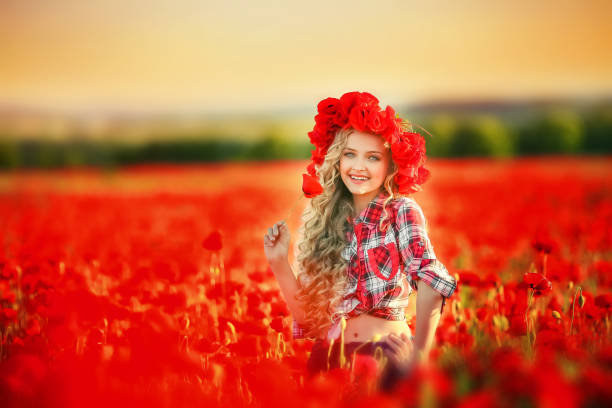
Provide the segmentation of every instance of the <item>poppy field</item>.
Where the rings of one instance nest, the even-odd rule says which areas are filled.
[[[500,160],[472,159],[427,161],[432,177],[414,197],[424,210],[436,255],[457,278],[458,288],[447,302],[437,330],[428,365],[408,374],[392,393],[381,393],[376,386],[376,374],[384,362],[368,357],[348,358],[349,365],[309,378],[305,370],[312,341],[291,339],[291,316],[263,253],[263,235],[274,222],[286,218],[295,247],[300,214],[307,201],[300,188],[306,161],[210,164],[190,166],[152,165],[127,167],[107,172],[91,169],[16,172],[0,174],[0,393],[1,407],[217,406],[376,407],[428,406],[458,407],[598,407],[612,404],[612,231],[612,160],[607,157],[551,157]],[[414,332],[414,295],[407,315]]]

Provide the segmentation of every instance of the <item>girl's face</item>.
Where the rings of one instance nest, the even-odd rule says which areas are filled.
[[[355,131],[348,136],[347,144],[342,153],[340,160],[340,171],[341,177],[345,185],[353,195],[354,199],[364,200],[368,202],[378,194],[388,173],[390,162],[390,152],[384,145],[384,139],[380,136],[367,133]]]

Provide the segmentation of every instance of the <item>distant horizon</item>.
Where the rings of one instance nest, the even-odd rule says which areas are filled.
[[[262,106],[258,109],[254,107],[245,107],[241,109],[231,108],[210,109],[193,107],[188,109],[174,108],[159,109],[126,107],[95,107],[87,106],[80,108],[54,107],[38,104],[14,103],[0,99],[0,114],[11,112],[47,115],[74,116],[124,116],[128,117],[149,116],[199,116],[242,116],[261,115],[265,116],[301,114],[309,114],[316,111],[316,101],[311,104],[306,103],[287,105],[283,108],[272,106]],[[426,98],[410,102],[398,103],[386,103],[381,100],[381,106],[392,105],[396,110],[417,109],[434,109],[440,107],[449,107],[454,108],[484,105],[524,105],[558,103],[612,103],[612,91],[594,95],[539,95],[518,97],[490,96],[478,96]]]

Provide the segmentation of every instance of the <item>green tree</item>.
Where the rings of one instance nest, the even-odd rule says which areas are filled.
[[[278,128],[274,127],[270,127],[264,131],[261,137],[246,151],[245,155],[247,159],[259,159],[263,160],[284,159],[292,157],[295,149]]]
[[[612,153],[612,107],[596,109],[585,117],[584,126],[584,136],[583,145],[584,151],[591,153]]]
[[[18,146],[16,142],[5,136],[0,136],[0,169],[11,169],[19,167],[21,163],[21,158],[19,152]]]
[[[452,155],[453,141],[457,127],[457,121],[453,116],[446,114],[439,114],[430,119],[426,124],[425,128],[431,135],[417,128],[415,130],[422,134],[426,141],[426,145],[427,155],[433,157],[447,157]]]
[[[480,115],[461,120],[455,131],[452,143],[452,154],[459,156],[484,156],[503,157],[510,156],[514,153],[514,148],[509,131],[499,119],[493,116],[487,115]]]
[[[583,123],[579,116],[575,111],[567,109],[553,109],[546,112],[540,117],[531,122],[522,128],[519,133],[519,149],[521,153],[531,154],[552,153],[576,153],[581,150],[583,134]]]

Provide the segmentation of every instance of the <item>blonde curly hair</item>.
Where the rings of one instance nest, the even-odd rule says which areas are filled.
[[[297,276],[298,288],[295,299],[303,303],[305,314],[305,337],[320,337],[331,327],[334,309],[342,302],[347,283],[347,261],[340,256],[347,244],[345,232],[349,226],[347,218],[353,214],[354,210],[352,195],[340,177],[340,158],[350,135],[355,129],[339,129],[329,147],[323,163],[317,167],[317,172],[323,192],[311,199],[310,205],[306,207],[302,215],[302,224],[299,231],[301,238],[298,244],[297,266],[299,271]],[[399,196],[397,184],[393,180],[398,170],[398,166],[390,159],[389,171],[382,185],[388,194],[383,206],[383,215],[380,222],[381,229],[386,230],[388,215],[386,208],[388,203]]]

